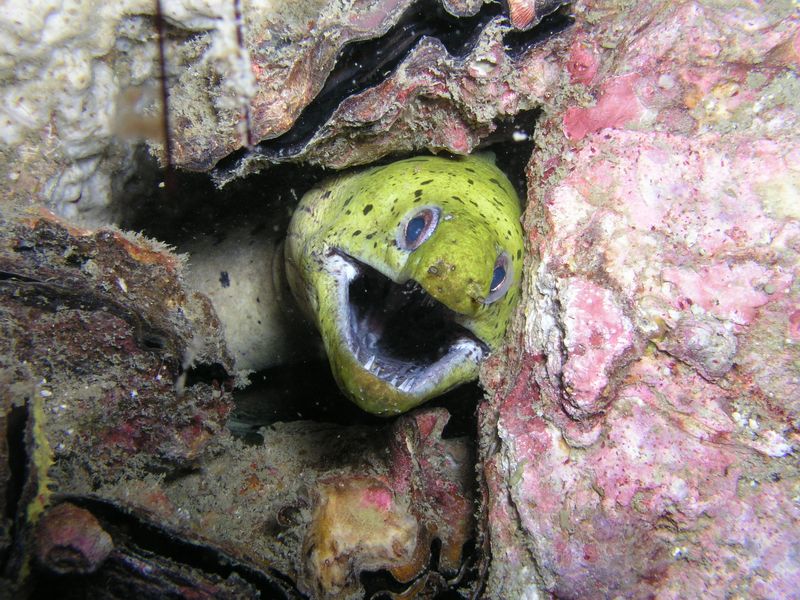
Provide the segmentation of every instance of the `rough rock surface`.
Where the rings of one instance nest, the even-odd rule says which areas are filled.
[[[423,148],[433,152],[469,153],[505,119],[510,119],[519,112],[538,107],[548,88],[555,84],[557,72],[547,68],[550,48],[534,45],[523,52],[511,52],[503,38],[510,28],[499,15],[475,34],[476,40],[470,48],[462,53],[449,49],[435,36],[423,37],[408,53],[396,69],[380,82],[343,99],[328,120],[319,126],[307,142],[300,144],[293,157],[339,169],[371,162],[386,156],[414,152]],[[240,177],[281,158],[281,151],[267,147],[215,172],[216,180],[221,183]]]
[[[470,51],[454,56],[432,35],[418,49],[408,36],[386,46],[374,69],[381,77],[350,71],[329,76],[346,45],[383,36],[415,4],[410,0],[308,0],[293,2],[122,1],[113,4],[72,0],[64,3],[13,1],[0,18],[0,92],[4,100],[0,109],[0,191],[20,201],[40,203],[83,226],[95,226],[118,222],[121,204],[132,201],[142,192],[140,143],[145,142],[164,164],[205,172],[229,154],[279,137],[301,122],[301,113],[328,83],[365,80],[350,91],[354,98],[327,123],[327,117],[310,129],[311,139],[298,144],[291,156],[338,168],[371,162],[384,154],[422,149],[468,152],[493,128],[492,120],[533,106],[543,83],[538,72],[525,69],[528,59],[512,60],[504,51],[500,32],[508,30],[498,15]],[[483,0],[430,0],[417,21],[440,9],[445,15],[470,16],[485,8]],[[525,2],[531,10],[519,19],[520,28],[529,28],[561,3],[555,0]],[[270,161],[255,160],[235,163],[218,175],[221,183],[268,165]],[[331,110],[348,96],[333,92]],[[381,82],[385,70],[391,74],[377,89],[363,90]],[[406,30],[426,29],[416,21]],[[396,59],[405,66],[385,69]],[[271,160],[279,160],[281,152],[268,153]]]
[[[3,73],[0,130],[4,165],[0,184],[7,195],[16,195],[22,189],[60,214],[84,224],[107,224],[117,218],[112,202],[134,171],[136,141],[144,139],[163,152],[164,134],[159,62],[157,3],[129,0],[108,5],[101,2],[11,2],[0,19],[0,69]],[[161,30],[169,95],[171,163],[201,169],[238,148],[285,132],[320,88],[341,47],[352,39],[379,34],[398,16],[409,0],[376,0],[360,12],[349,11],[351,2],[246,3],[169,0],[160,3],[164,24]]]
[[[792,3],[722,5],[714,2],[642,3],[580,2],[570,54],[562,62],[562,94],[537,125],[538,151],[529,165],[529,208],[526,219],[532,250],[543,262],[526,280],[529,296],[516,321],[516,336],[504,359],[489,364],[484,379],[493,395],[480,410],[491,561],[488,595],[499,598],[539,597],[544,591],[563,598],[791,597],[800,582],[800,471],[797,460],[800,420],[800,152],[800,22]]]
[[[194,462],[218,444],[230,409],[230,382],[189,378],[193,365],[218,365],[223,372],[233,369],[209,301],[200,294],[185,291],[180,280],[182,261],[159,244],[111,229],[92,232],[70,227],[46,211],[20,211],[6,205],[0,208],[0,392],[8,475],[2,482],[7,503],[3,530],[14,534],[0,546],[6,577],[15,578],[26,571],[34,545],[50,571],[93,572],[103,559],[103,531],[88,518],[66,519],[89,533],[84,537],[64,524],[64,518],[52,515],[48,526],[34,530],[42,512],[70,487],[91,489],[118,478],[174,469]],[[10,580],[0,580],[0,592]]]
[[[94,597],[107,587],[111,598],[130,598],[130,588],[163,597],[182,585],[203,597],[321,597],[362,598],[361,571],[388,571],[396,584],[431,595],[458,585],[449,582],[470,566],[464,545],[474,536],[472,458],[467,440],[441,438],[449,416],[443,409],[430,409],[382,426],[343,427],[301,421],[274,425],[261,433],[261,443],[248,445],[231,437],[225,426],[231,407],[233,361],[224,346],[221,329],[207,298],[183,288],[182,261],[162,246],[112,229],[94,232],[68,227],[48,212],[0,211],[4,228],[0,234],[0,388],[3,439],[11,441],[4,457],[13,472],[2,481],[10,502],[2,524],[6,532],[0,550],[7,579],[0,577],[0,592],[46,594],[63,585],[72,597]],[[81,574],[68,584],[47,577]],[[223,563],[227,576],[218,578]]]

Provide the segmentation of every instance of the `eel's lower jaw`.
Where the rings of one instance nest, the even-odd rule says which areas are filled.
[[[452,373],[470,364],[476,367],[489,352],[488,347],[467,329],[455,322],[456,314],[426,293],[416,282],[396,283],[369,266],[339,250],[334,250],[327,257],[327,270],[336,279],[338,307],[337,323],[339,334],[352,358],[367,372],[401,394],[416,398],[425,398],[455,386],[462,381],[448,381]]]

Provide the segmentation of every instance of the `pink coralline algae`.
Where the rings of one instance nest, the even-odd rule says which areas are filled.
[[[492,597],[535,597],[544,590],[560,598],[793,597],[800,584],[800,477],[796,455],[800,437],[800,163],[799,14],[788,6],[739,5],[735,10],[706,2],[644,3],[623,9],[609,2],[581,2],[576,7],[575,40],[563,60],[564,76],[576,90],[548,110],[538,127],[545,156],[530,162],[529,202],[539,202],[543,211],[527,215],[531,242],[543,262],[526,280],[533,301],[519,315],[521,346],[509,350],[507,373],[498,357],[489,363],[484,380],[495,394],[481,409],[481,428],[496,440],[482,448],[492,562],[487,592]]]
[[[416,413],[397,422],[386,455],[390,467],[388,473],[361,474],[334,471],[316,482],[316,503],[303,544],[302,555],[306,560],[300,580],[304,590],[316,597],[347,597],[359,588],[355,578],[364,571],[387,570],[398,582],[423,585],[431,575],[425,573],[430,557],[431,542],[435,538],[441,540],[439,566],[445,573],[458,573],[464,546],[471,532],[471,499],[465,485],[465,449],[459,440],[442,440],[441,435],[448,418],[444,411],[434,409]]]
[[[564,282],[561,294],[564,304],[564,346],[567,358],[562,368],[563,384],[566,401],[563,406],[569,414],[577,417],[599,412],[603,408],[600,395],[608,384],[607,374],[632,345],[632,325],[614,299],[609,290],[601,288],[589,281],[572,278]]]
[[[596,75],[598,66],[597,59],[597,50],[590,45],[582,42],[584,41],[578,38],[571,46],[569,60],[567,64],[567,69],[570,75],[570,81],[573,83],[579,83],[589,85]]]
[[[578,140],[583,138],[590,133],[594,133],[604,129],[623,126],[639,117],[642,113],[642,109],[636,96],[634,86],[639,77],[633,73],[612,79],[602,86],[601,94],[595,106],[587,108],[569,107],[564,117],[564,126],[567,137]],[[582,73],[576,69],[578,76],[573,79],[583,84],[589,73]]]

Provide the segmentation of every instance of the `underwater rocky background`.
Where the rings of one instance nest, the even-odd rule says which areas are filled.
[[[169,1],[161,3],[11,3],[0,19],[2,230],[0,234],[0,358],[3,588],[9,596],[115,597],[470,597],[509,598],[792,597],[800,581],[800,420],[800,20],[795,2],[583,2],[384,0],[206,3]],[[311,182],[334,170],[420,152],[468,153],[489,148],[510,164],[523,155],[528,245],[523,296],[503,348],[484,364],[478,405],[425,407],[390,422],[362,419],[344,407],[331,419],[280,418],[248,439],[227,427],[246,373],[237,372],[213,308],[203,293],[186,286],[184,259],[165,245],[180,206],[204,217],[217,192],[225,205],[257,206],[286,173]],[[279,203],[286,210],[303,190],[292,182]],[[115,228],[143,223],[151,239]],[[210,176],[222,189],[186,187]]]

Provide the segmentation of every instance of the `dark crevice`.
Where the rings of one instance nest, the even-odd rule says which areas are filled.
[[[245,389],[234,392],[235,405],[228,422],[229,427],[234,435],[248,443],[260,446],[264,441],[258,430],[273,423],[304,420],[348,426],[357,425],[384,426],[387,419],[366,413],[344,396],[335,383],[326,359],[266,369],[250,376],[251,384]],[[458,387],[445,394],[425,403],[422,408],[443,407],[452,415],[443,432],[443,439],[474,437],[477,427],[475,410],[483,395],[483,391],[477,382],[469,382]]]
[[[541,110],[537,108],[518,112],[512,117],[495,120],[496,130],[482,141],[476,152],[489,151],[495,155],[497,167],[507,176],[521,199],[527,198],[527,187],[526,168],[535,148],[534,133],[537,121],[541,115]]]
[[[5,518],[13,520],[16,514],[26,475],[27,454],[25,446],[25,434],[27,425],[28,413],[26,406],[12,406],[6,416],[6,442],[8,454],[8,461],[9,477],[7,484],[5,502]]]
[[[5,271],[0,271],[0,281],[6,281],[24,283],[41,283],[41,281],[34,278],[29,277],[16,273],[9,272]]]
[[[176,171],[173,193],[167,193],[154,185],[146,187],[140,179],[132,178],[122,196],[136,197],[136,201],[121,204],[120,228],[141,232],[146,235],[182,249],[183,245],[201,237],[210,237],[219,242],[223,241],[232,225],[242,222],[250,223],[253,229],[258,229],[266,235],[272,235],[275,227],[285,233],[291,214],[291,209],[308,189],[328,174],[324,169],[306,164],[284,164],[279,168],[233,181],[222,189],[217,189],[207,174]],[[141,157],[149,168],[156,168],[151,158]]]
[[[353,94],[374,86],[381,82],[403,61],[419,40],[426,36],[438,38],[452,55],[460,55],[466,53],[482,30],[489,21],[500,14],[500,4],[486,4],[476,16],[462,18],[454,17],[445,11],[438,0],[421,0],[412,5],[394,26],[382,37],[348,43],[339,53],[336,64],[319,93],[303,110],[290,130],[276,138],[259,143],[252,149],[253,153],[280,159],[298,154],[313,136],[317,129],[328,120],[342,101]],[[241,159],[251,152],[247,149],[242,149],[221,160],[215,169],[221,173],[235,168]]]
[[[433,571],[437,571],[439,568],[440,559],[442,544],[441,540],[438,538],[434,538],[431,543],[430,554],[429,566],[429,570]]]
[[[455,580],[446,580],[446,573],[439,573],[439,567],[442,544],[438,538],[434,538],[430,545],[430,556],[428,569],[414,579],[408,582],[401,582],[394,578],[389,571],[383,570],[360,573],[360,581],[366,592],[364,597],[373,600],[387,600],[401,594],[406,593],[420,582],[424,582],[424,596],[438,600],[463,600],[471,596],[464,575],[472,562],[465,553],[464,566]],[[464,545],[464,551],[474,551],[475,545],[473,540]]]
[[[163,477],[163,483],[166,485],[179,481],[188,477],[202,473],[202,466],[197,464],[188,464],[190,465],[161,469],[155,468],[147,470],[150,473],[156,474]]]
[[[259,430],[274,423],[304,420],[343,425],[369,425],[378,426],[385,425],[386,420],[364,412],[342,395],[332,375],[327,359],[319,358],[295,364],[290,364],[264,370],[250,376],[251,383],[247,388],[234,392],[235,406],[229,418],[228,425],[234,435],[248,443],[260,445],[264,442]]]
[[[402,583],[393,577],[389,571],[385,570],[377,571],[365,571],[360,574],[360,581],[366,591],[365,597],[374,600],[381,598],[390,598],[389,593],[400,594],[406,591],[409,587],[410,583]]]
[[[232,389],[233,379],[232,375],[228,373],[224,366],[218,363],[206,364],[208,363],[199,363],[186,370],[185,374],[186,376],[184,384],[187,388],[200,383],[204,383],[216,388],[225,387]]]
[[[165,349],[167,342],[165,338],[156,334],[151,333],[143,334],[142,340],[142,344],[144,348],[152,350],[161,350]]]
[[[6,414],[6,441],[8,477],[5,483],[4,513],[1,527],[0,538],[4,546],[16,537],[16,532],[18,521],[16,517],[27,476],[27,467],[26,434],[28,418],[27,406],[12,406]],[[5,572],[10,547],[2,547],[0,551],[0,572]]]
[[[147,559],[165,558],[178,565],[186,565],[208,575],[216,575],[223,579],[236,575],[260,592],[262,598],[289,600],[303,598],[292,580],[277,570],[265,565],[254,566],[248,565],[215,548],[187,540],[179,534],[145,521],[113,504],[101,499],[82,497],[60,497],[58,501],[68,501],[91,512],[115,541],[116,553],[125,553]],[[103,586],[105,575],[102,567],[95,574],[83,577],[78,583],[82,586]],[[42,583],[54,583],[57,590],[61,577],[42,578]],[[46,598],[48,590],[41,586],[32,597]]]
[[[421,39],[426,37],[438,39],[452,57],[463,58],[474,46],[484,28],[494,19],[504,14],[499,3],[484,4],[474,17],[455,17],[444,10],[438,0],[420,0],[411,6],[394,26],[382,37],[348,43],[340,52],[336,64],[319,93],[303,110],[290,130],[275,138],[258,143],[252,149],[242,148],[219,161],[215,169],[218,180],[227,180],[247,156],[254,154],[274,160],[283,160],[299,154],[317,132],[331,117],[339,105],[348,97],[379,84],[401,64]],[[531,48],[555,36],[571,25],[574,20],[569,14],[569,5],[564,5],[543,18],[538,25],[527,31],[508,30],[503,39],[507,51],[512,58],[520,56]]]
[[[462,563],[454,577],[448,580],[448,583],[451,587],[456,588],[469,585],[472,582],[481,582],[482,579],[480,571],[480,560],[483,555],[483,550],[479,548],[476,538],[473,538],[464,543],[462,550]],[[480,592],[480,590],[475,591]]]

